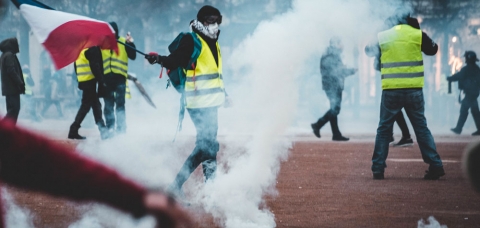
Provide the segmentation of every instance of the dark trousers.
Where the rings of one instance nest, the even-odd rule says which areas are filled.
[[[78,129],[83,121],[85,117],[91,109],[92,109],[95,122],[99,127],[104,126],[104,122],[102,116],[101,104],[96,90],[96,87],[92,86],[91,87],[83,88],[82,91],[83,91],[82,95],[81,104],[76,116],[73,124],[71,125]]]
[[[392,134],[393,128],[397,113],[404,109],[413,127],[424,162],[430,165],[430,167],[443,167],[443,164],[439,155],[436,150],[435,142],[432,135],[427,126],[426,119],[424,115],[424,104],[423,91],[420,89],[398,89],[394,90],[383,90],[382,95],[380,111],[380,119],[375,142],[374,152],[372,158],[372,173],[383,173],[386,166],[386,161],[389,149],[389,140]]]
[[[465,98],[463,99],[461,103],[460,114],[457,124],[455,128],[461,131],[465,123],[468,116],[468,110],[470,109],[473,118],[476,126],[477,130],[480,130],[480,113],[478,104],[477,99],[479,95],[477,94],[466,94]]]
[[[125,101],[126,87],[125,80],[122,84],[121,82],[107,84],[107,88],[105,92],[104,99],[104,110],[106,125],[108,129],[114,129],[116,124],[116,131],[120,133],[125,133],[126,129]]]
[[[53,99],[50,98],[45,100],[44,105],[42,112],[41,111],[42,116],[45,116],[45,114],[48,110],[51,105],[55,105],[56,109],[57,109],[58,115],[59,117],[63,117],[63,113],[60,101],[61,100]]]
[[[197,131],[196,138],[196,145],[194,149],[183,165],[176,177],[173,188],[180,189],[184,183],[195,169],[202,163],[203,172],[205,177],[205,181],[214,177],[217,164],[216,157],[219,150],[219,144],[217,140],[218,122],[218,110],[217,106],[212,108],[187,109]]]
[[[395,119],[395,121],[401,130],[402,134],[402,138],[407,138],[407,139],[411,138],[407,124],[402,111],[399,111],[396,116]]]
[[[20,95],[18,94],[14,95],[7,95],[5,96],[6,100],[6,106],[7,112],[5,117],[8,118],[16,124],[19,114],[21,105],[20,100]]]
[[[329,121],[331,126],[333,137],[337,137],[342,136],[338,126],[338,119],[337,117],[340,112],[341,107],[342,95],[342,90],[336,89],[338,90],[327,90],[325,91],[328,98],[330,102],[330,108],[316,123],[317,126],[321,128],[322,127]]]

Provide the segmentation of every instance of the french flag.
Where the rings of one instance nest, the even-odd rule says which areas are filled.
[[[58,11],[40,2],[33,0],[11,0],[15,6],[19,9],[22,15],[30,26],[34,34],[39,41],[49,53],[57,70],[62,68],[70,64],[76,60],[83,49],[98,45],[102,49],[112,49],[118,52],[117,40],[113,28],[106,22],[74,14]]]

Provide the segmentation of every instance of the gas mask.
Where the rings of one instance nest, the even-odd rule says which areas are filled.
[[[218,33],[219,29],[219,27],[218,23],[213,23],[215,24],[210,24],[207,26],[206,27],[209,37],[214,38],[214,39],[217,38]]]

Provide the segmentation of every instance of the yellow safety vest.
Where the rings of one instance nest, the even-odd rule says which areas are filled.
[[[23,76],[25,84],[25,94],[28,95],[33,95],[33,91],[31,87],[29,86],[27,80],[28,82],[28,78],[31,76],[29,74],[23,73]]]
[[[102,50],[102,57],[103,61],[104,75],[108,75],[107,74],[112,72],[127,77],[128,67],[128,57],[125,46],[119,43],[118,48],[118,54],[116,54],[114,50],[107,50],[109,49]],[[124,43],[126,42],[125,38],[121,37],[118,40]]]
[[[126,80],[126,87],[125,98],[127,99],[131,99],[131,95],[129,86],[128,85],[128,80]]]
[[[213,55],[207,43],[197,34],[198,39],[201,41],[202,47],[201,51],[196,63],[195,69],[191,70],[187,70],[186,77],[185,88],[186,108],[197,108],[216,107],[221,105],[224,103],[225,99],[224,85],[222,75],[222,61],[219,44],[216,42],[218,57],[218,67]]]
[[[402,24],[385,31],[379,33],[378,36],[379,43],[381,50],[381,63],[382,85],[382,89],[422,88],[424,84],[424,73],[423,58],[421,49],[422,41],[422,31],[407,25]]]
[[[79,56],[75,63],[76,67],[76,73],[78,81],[79,82],[84,82],[89,81],[94,79],[95,77],[92,72],[90,68],[89,61],[85,56],[85,52],[88,48],[83,50],[82,51]]]

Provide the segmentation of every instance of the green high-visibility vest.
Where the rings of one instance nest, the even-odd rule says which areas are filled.
[[[381,63],[382,89],[423,88],[424,82],[424,73],[423,58],[421,49],[422,41],[422,34],[421,30],[402,24],[385,31],[379,33],[378,36],[379,43],[381,50]]]
[[[85,52],[88,48],[83,50],[82,51],[79,56],[75,63],[76,65],[76,73],[78,82],[84,82],[89,81],[94,79],[95,77],[92,72],[90,68],[89,61],[85,56]]]

